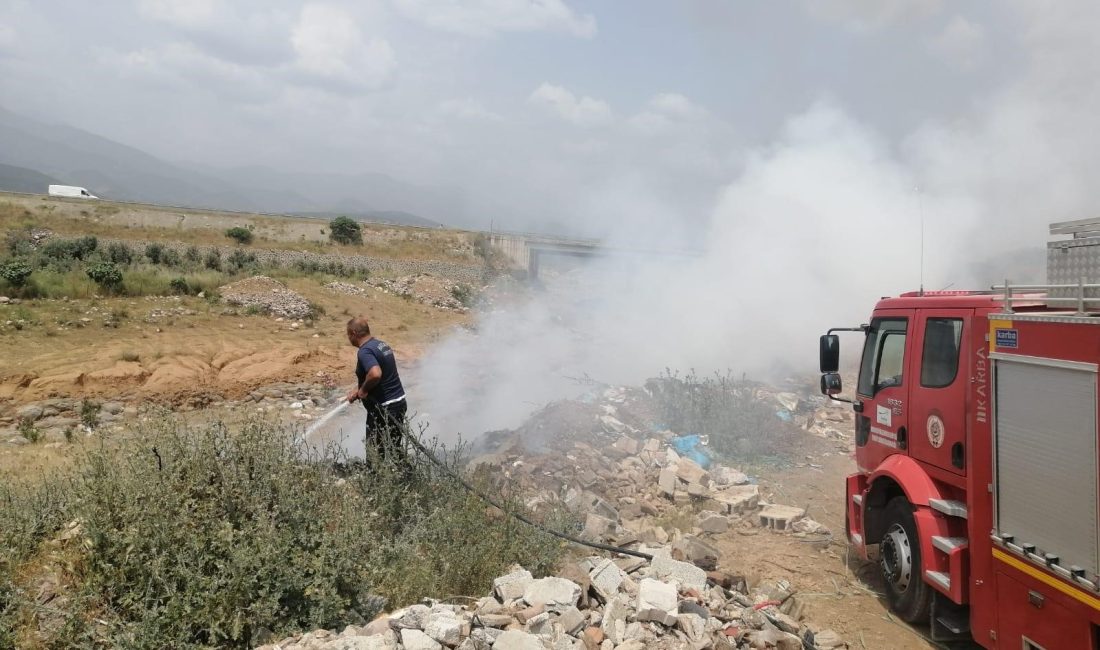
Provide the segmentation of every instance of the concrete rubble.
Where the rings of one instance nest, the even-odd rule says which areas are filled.
[[[322,631],[288,638],[263,648],[267,650],[337,650],[341,648],[456,648],[460,650],[596,650],[780,648],[785,650],[847,647],[834,631],[813,629],[800,619],[804,606],[789,583],[756,584],[726,569],[714,539],[737,530],[769,530],[772,534],[821,535],[829,532],[799,508],[763,502],[758,486],[740,470],[712,463],[707,469],[668,446],[674,435],[667,431],[644,431],[627,412],[623,389],[608,389],[592,404],[551,406],[544,421],[528,422],[524,434],[544,442],[536,453],[513,441],[495,440],[491,452],[475,460],[473,465],[489,468],[520,493],[535,495],[527,503],[535,511],[568,509],[583,526],[582,537],[652,555],[651,561],[629,555],[588,557],[562,566],[556,576],[538,577],[520,566],[492,581],[491,594],[465,606],[431,601],[382,616],[367,628],[350,627],[339,634]],[[791,412],[801,407],[801,398],[793,394],[776,395],[779,405]],[[567,423],[555,430],[557,420]]]

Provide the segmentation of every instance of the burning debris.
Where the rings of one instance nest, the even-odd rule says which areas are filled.
[[[804,509],[763,501],[756,482],[743,472],[697,454],[705,436],[684,445],[684,437],[647,425],[649,396],[639,389],[612,388],[585,396],[577,402],[556,402],[539,411],[515,432],[494,438],[495,448],[472,463],[528,498],[527,506],[547,514],[565,507],[583,524],[581,538],[652,556],[650,560],[624,554],[585,557],[561,568],[557,575],[538,579],[520,566],[493,581],[492,595],[462,606],[433,601],[396,611],[363,627],[349,626],[341,633],[319,631],[289,638],[265,647],[271,650],[358,648],[421,649],[641,650],[647,648],[736,648],[827,649],[847,647],[834,632],[814,630],[801,620],[803,604],[787,581],[752,585],[749,578],[726,570],[714,538],[737,529],[767,529],[777,534],[829,536],[827,528],[805,517]],[[788,411],[800,410],[784,395]]]

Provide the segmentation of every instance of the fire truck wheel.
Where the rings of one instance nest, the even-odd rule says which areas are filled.
[[[919,540],[911,506],[904,497],[895,497],[887,505],[883,513],[886,521],[886,531],[879,545],[879,566],[885,583],[887,600],[891,608],[900,618],[910,623],[926,622],[929,616],[931,597],[930,586],[924,582]]]

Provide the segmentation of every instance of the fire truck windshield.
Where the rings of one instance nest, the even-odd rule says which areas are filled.
[[[858,394],[871,397],[879,390],[891,386],[902,385],[907,318],[882,318],[872,320],[866,339],[862,357],[857,389]]]

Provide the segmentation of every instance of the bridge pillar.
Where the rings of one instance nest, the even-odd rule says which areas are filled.
[[[527,256],[528,256],[527,273],[527,277],[529,281],[538,279],[540,255],[539,251],[528,249]]]

